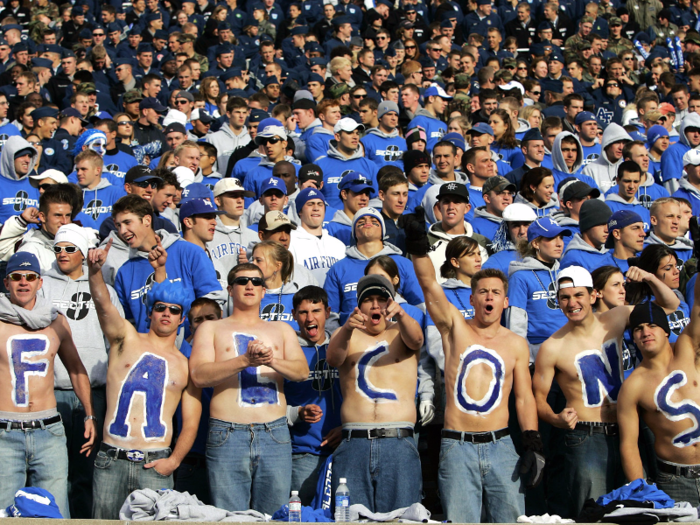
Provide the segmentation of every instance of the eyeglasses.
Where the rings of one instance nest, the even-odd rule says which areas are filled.
[[[37,141],[38,142],[29,142],[29,144],[35,147],[37,146],[41,146],[42,145],[41,142]]]
[[[634,60],[633,59],[633,57],[625,57],[621,60],[630,61]]]
[[[518,66],[517,69],[520,70],[527,70],[527,67],[525,66]]]
[[[189,102],[188,100],[184,99],[178,99],[180,100],[176,100],[176,104],[179,105],[188,104]]]
[[[121,72],[125,70],[125,68],[118,67],[120,68],[116,68],[116,72]]]
[[[233,280],[233,284],[236,285],[246,286],[249,282],[253,284],[253,286],[263,286],[264,282],[262,277],[248,277],[240,276],[242,277],[237,277]]]
[[[443,49],[440,48],[431,48],[430,51],[439,52]]]
[[[367,97],[367,94],[361,95],[363,94],[354,94],[353,97],[355,99],[363,99]]]
[[[533,91],[531,92],[533,95],[537,95],[537,96],[541,95],[542,92],[540,91]]]
[[[117,122],[117,125],[120,126],[133,126],[133,122],[131,121],[120,121],[122,122]]]
[[[159,313],[163,313],[167,308],[172,315],[181,315],[182,311],[182,308],[178,306],[166,305],[162,303],[158,303],[153,307],[153,311]]]
[[[262,137],[261,136],[259,141],[261,145],[266,145],[270,144],[273,145],[278,143],[282,141],[283,140],[279,137],[274,136],[276,137],[266,138]]]
[[[93,36],[97,37],[98,36],[105,36],[105,33],[93,33]]]
[[[73,254],[77,252],[79,250],[78,247],[74,246],[53,246],[53,250],[55,254],[59,254],[65,251],[65,253],[69,254]]]
[[[32,282],[36,281],[39,277],[39,275],[35,273],[25,273],[13,272],[7,276],[10,281],[16,282],[20,282],[24,278],[28,282]]]
[[[377,36],[376,39],[379,40],[385,40],[389,37],[383,36]]]
[[[416,49],[416,46],[405,46],[405,48],[406,50],[411,49]]]
[[[144,181],[140,182],[134,182],[130,183],[140,188],[145,189],[150,187],[151,188],[157,188],[157,183],[154,181]]]

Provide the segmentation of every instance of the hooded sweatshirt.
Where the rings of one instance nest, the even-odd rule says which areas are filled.
[[[610,187],[616,184],[617,171],[618,167],[623,161],[622,156],[617,162],[613,163],[608,159],[605,149],[612,143],[623,140],[632,141],[632,139],[622,126],[611,122],[604,131],[601,143],[601,154],[599,158],[585,166],[582,173],[593,178],[601,192],[605,194]]]
[[[428,232],[428,239],[431,244],[431,250],[428,255],[435,268],[437,281],[442,283],[446,280],[440,275],[440,268],[446,259],[445,255],[447,244],[453,239],[462,235],[457,234],[449,234],[445,233],[441,222],[436,222],[429,227]],[[464,221],[465,236],[469,237],[479,242],[482,265],[488,258],[488,254],[486,247],[488,244],[488,239],[481,235],[475,233],[473,227],[466,221]]]
[[[344,242],[330,235],[328,231],[322,229],[322,235],[319,237],[309,232],[301,226],[297,230],[293,230],[291,234],[291,241],[289,250],[292,254],[296,263],[301,265],[311,272],[322,287],[325,282],[327,273],[334,264],[345,257],[346,246]]]
[[[39,190],[31,185],[27,175],[20,176],[15,172],[14,157],[16,153],[24,149],[30,149],[33,153],[30,163],[28,173],[32,172],[36,165],[38,154],[35,148],[20,136],[13,136],[8,138],[0,156],[0,194],[2,198],[0,206],[0,223],[4,223],[11,216],[18,215],[28,207],[39,208]]]
[[[216,292],[220,294],[222,289],[217,279],[213,263],[203,249],[182,239],[178,235],[172,234],[163,229],[155,232],[161,239],[162,246],[166,249],[168,256],[166,264],[167,279],[180,282],[190,290],[194,299]],[[148,333],[149,318],[144,296],[148,293],[154,281],[154,271],[147,259],[148,253],[131,248],[129,252],[129,259],[117,272],[115,287],[124,311],[125,319],[133,321],[136,328],[140,333]]]
[[[426,192],[433,186],[439,186],[447,182],[452,182],[440,178],[435,170],[431,169],[429,173],[429,177],[427,183],[411,194],[409,194],[409,199],[407,204],[405,213],[413,213],[416,207],[421,205],[423,199]],[[454,171],[455,178],[455,182],[461,183],[469,187],[470,182],[466,174],[460,171]]]
[[[610,251],[604,247],[599,250],[597,250],[585,241],[579,232],[572,238],[565,250],[560,263],[560,269],[576,265],[584,268],[591,272],[598,268],[605,266],[615,265]]]
[[[215,232],[212,241],[208,242],[207,246],[211,259],[219,263],[222,268],[230,270],[239,263],[239,248],[246,248],[250,243],[258,240],[258,236],[251,229],[244,227],[231,227],[224,225],[220,218],[217,216]]]
[[[105,178],[101,178],[99,184],[93,189],[83,188],[84,205],[81,211],[94,220],[98,228],[107,217],[111,217],[112,207],[115,202],[125,195],[124,190],[117,186],[113,185]]]
[[[552,161],[553,167],[551,168],[555,182],[554,188],[557,190],[561,182],[565,179],[574,176],[583,182],[594,188],[598,187],[596,181],[590,177],[582,173],[584,156],[582,146],[577,136],[569,132],[565,131],[558,135],[553,144]],[[561,140],[568,136],[573,137],[576,141],[578,152],[577,158],[571,170],[569,170],[564,160],[561,148]]]
[[[675,198],[683,198],[687,200],[691,203],[693,216],[700,216],[700,190],[690,183],[686,174],[679,181],[679,188],[672,196]]]
[[[287,323],[297,332],[299,328],[297,321],[292,317],[293,303],[293,296],[302,288],[295,282],[291,280],[276,289],[266,289],[260,304],[260,318],[264,321],[279,321]]]
[[[225,122],[218,131],[209,134],[205,137],[205,141],[215,146],[220,157],[239,148],[247,145],[251,140],[247,127],[243,126],[241,134],[236,135],[231,128],[228,122]],[[227,166],[220,167],[224,173]]]
[[[106,383],[109,344],[100,326],[98,317],[89,287],[87,270],[85,266],[83,275],[74,280],[61,272],[55,262],[51,268],[42,275],[43,285],[40,291],[66,318],[73,334],[79,356],[87,371],[92,387],[103,387]],[[69,375],[61,360],[56,360],[54,364],[54,387],[60,389],[73,389]],[[108,285],[109,299],[123,317],[123,311],[115,290]]]
[[[341,241],[344,245],[348,247],[352,245],[352,226],[353,218],[348,216],[343,209],[341,209],[336,211],[331,221],[327,226],[326,229],[331,236]]]
[[[506,327],[517,334],[527,338],[530,345],[531,357],[530,361],[533,362],[540,345],[555,332],[567,323],[567,319],[559,308],[556,298],[556,278],[559,271],[559,262],[555,261],[551,269],[536,258],[527,257],[511,263],[509,270],[509,287],[508,292],[509,306],[506,312]]]
[[[662,240],[652,231],[645,240],[644,245],[645,246],[652,244],[662,244],[667,246],[675,251],[679,259],[684,263],[693,256],[693,241],[684,237],[677,237],[672,245],[668,245]]]
[[[663,186],[656,183],[651,173],[647,172],[643,181],[640,185],[635,197],[643,207],[649,210],[654,201],[658,199],[671,196]],[[617,183],[606,192],[606,196],[609,194],[618,192]],[[686,198],[692,202],[692,200],[680,194],[681,197]]]
[[[373,162],[364,157],[363,150],[360,146],[348,159],[338,151],[336,141],[331,140],[326,155],[318,158],[315,163],[320,167],[324,175],[324,184],[322,190],[326,200],[330,206],[336,209],[342,209],[343,205],[340,195],[340,190],[338,186],[346,172],[355,171],[361,174],[371,181],[376,194],[377,186],[376,175],[378,170],[377,165]]]
[[[271,161],[267,156],[263,156],[260,160],[259,164],[248,172],[243,183],[243,185],[246,191],[251,191],[255,193],[255,198],[259,199],[261,195],[261,190],[263,183],[273,176],[273,169],[276,163]],[[294,165],[297,176],[301,166],[300,162],[292,157],[285,156],[283,160],[290,162]],[[245,202],[247,208],[255,199],[246,197]]]
[[[451,278],[442,283],[443,290],[448,301],[458,309],[465,319],[470,319],[474,317],[474,309],[470,304],[470,300],[472,293],[471,287],[457,279]],[[434,323],[429,315],[427,315],[426,346],[428,354],[434,359],[439,369],[444,373],[444,363],[445,359],[441,335]]]
[[[526,205],[533,209],[538,218],[547,216],[552,214],[559,209],[559,202],[556,193],[553,193],[549,202],[545,206],[541,207],[536,206],[535,204],[527,200],[519,193],[518,193],[514,199],[514,203],[521,203]]]
[[[308,163],[314,163],[319,158],[326,155],[328,150],[330,141],[335,138],[334,132],[327,130],[321,123],[321,125],[314,127],[310,132],[306,141],[306,148],[305,152]],[[306,134],[302,134],[303,137]]]
[[[384,248],[370,258],[361,253],[355,244],[346,249],[346,257],[333,265],[327,274],[323,289],[328,293],[330,311],[340,313],[340,321],[342,325],[357,305],[357,283],[364,274],[365,267],[370,260],[382,255],[390,256],[398,265],[400,280],[400,286],[397,291],[413,306],[421,305],[424,301],[424,297],[418,282],[411,262],[401,255],[401,250],[388,243],[384,243]]]
[[[311,136],[315,133],[315,129],[320,127],[324,129],[327,133],[332,135],[332,133],[324,128],[321,120],[317,118],[301,133],[298,140],[295,139],[295,156],[303,162],[306,163],[312,163],[314,159],[313,156],[314,152],[308,152],[308,142]],[[327,149],[327,143],[326,146],[322,148],[319,156],[324,154]],[[334,137],[330,136],[329,140]]]
[[[365,154],[368,159],[378,165],[378,169],[386,165],[393,165],[398,167],[403,171],[404,167],[401,159],[403,154],[407,149],[407,145],[405,139],[399,135],[397,128],[391,133],[387,134],[377,127],[369,129],[361,141],[365,147]]]
[[[416,115],[409,123],[407,129],[409,130],[419,126],[425,129],[427,137],[427,146],[426,150],[430,155],[434,147],[447,132],[447,126],[445,122],[432,115],[428,110],[422,108],[417,110]]]
[[[117,232],[113,229],[100,245],[103,249],[111,240],[112,244],[105,263],[102,267],[102,272],[105,282],[111,286],[114,286],[117,272],[122,265],[128,261],[129,257],[129,246],[118,237]]]
[[[22,243],[16,252],[27,252],[32,253],[38,257],[42,272],[48,271],[56,260],[55,254],[53,250],[54,236],[50,234],[44,229],[30,229],[24,236]]]
[[[645,233],[648,233],[650,226],[650,215],[649,210],[640,203],[635,196],[632,202],[627,202],[617,193],[608,193],[605,198],[606,203],[613,213],[623,210],[633,211],[641,216],[643,220]]]
[[[575,234],[580,233],[580,227],[579,222],[573,219],[568,215],[566,215],[563,211],[559,210],[551,214],[551,218],[560,226],[571,230],[571,235],[565,236],[563,237],[565,250]]]
[[[309,368],[309,375],[305,380],[298,382],[284,380],[284,391],[288,407],[291,407],[290,428],[293,454],[301,454],[308,453],[316,455],[328,455],[332,453],[332,449],[320,447],[323,439],[332,429],[341,425],[340,414],[342,399],[338,370],[328,365],[326,359],[326,354],[331,335],[326,331],[326,339],[321,343],[315,344],[303,338],[297,333],[298,341],[306,358]],[[298,415],[298,408],[310,404],[319,405],[323,412],[321,420],[315,423],[305,423]]]
[[[107,179],[112,185],[123,190],[124,179],[126,173],[129,169],[138,165],[138,163],[135,157],[116,148],[113,150],[108,150],[103,157],[103,179]]]
[[[662,155],[660,161],[660,177],[664,186],[670,193],[674,193],[678,188],[679,180],[683,173],[683,164],[682,159],[684,154],[692,148],[686,135],[687,127],[700,128],[700,115],[694,112],[687,115],[683,120],[680,127],[680,137],[678,142],[670,145]]]
[[[493,239],[503,219],[486,211],[486,206],[475,208],[474,213],[474,217],[471,221],[471,224],[475,232],[489,239]]]

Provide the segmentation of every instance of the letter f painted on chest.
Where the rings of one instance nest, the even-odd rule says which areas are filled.
[[[603,353],[599,350],[587,350],[576,355],[575,364],[582,387],[582,397],[585,407],[600,407],[606,398],[612,403],[616,403],[622,380],[621,360],[616,341],[612,340],[603,343]]]
[[[18,335],[8,338],[6,345],[10,366],[13,404],[18,407],[27,407],[29,403],[28,376],[37,376],[46,377],[49,366],[48,359],[35,360],[31,362],[26,359],[46,354],[50,346],[48,338],[43,335],[34,335],[28,336]]]

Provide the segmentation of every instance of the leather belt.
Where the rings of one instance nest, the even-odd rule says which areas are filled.
[[[397,428],[379,428],[375,429],[362,429],[342,430],[342,438],[345,439],[361,438],[368,439],[395,438],[413,437],[414,433],[413,429]]]
[[[578,422],[575,427],[576,430],[583,430],[588,432],[591,434],[597,433],[604,434],[610,436],[615,436],[619,435],[619,425],[616,423],[590,422]]]
[[[661,472],[677,476],[696,479],[700,478],[700,465],[679,466],[670,464],[658,459],[657,460],[657,467]]]
[[[106,443],[102,443],[100,446],[100,450],[118,459],[126,460],[139,463],[140,462],[148,463],[155,460],[160,459],[167,458],[168,454],[162,449],[155,451],[128,450],[115,447]]]
[[[0,428],[4,428],[6,430],[27,430],[40,429],[46,426],[60,422],[61,422],[61,417],[60,414],[46,419],[42,419],[27,421],[14,421],[0,420]]]
[[[477,444],[491,443],[509,435],[510,433],[508,428],[504,428],[496,431],[484,432],[476,433],[464,432],[442,429],[442,438],[449,439]]]

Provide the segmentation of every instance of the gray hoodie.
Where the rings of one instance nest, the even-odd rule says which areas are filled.
[[[645,246],[652,244],[658,244],[665,245],[674,250],[693,250],[694,245],[692,240],[688,239],[684,237],[677,237],[675,241],[672,245],[668,245],[662,240],[652,231],[649,235],[645,240]]]
[[[52,265],[55,260],[55,256],[53,249],[54,236],[50,235],[45,229],[32,229],[25,234],[21,246],[15,251],[33,253],[39,260],[42,272],[47,271]]]
[[[612,186],[616,184],[617,170],[618,166],[624,161],[621,157],[616,163],[613,163],[607,158],[606,147],[615,142],[623,140],[632,141],[631,137],[623,127],[614,123],[608,125],[603,134],[601,142],[601,155],[594,161],[586,165],[582,173],[593,178],[597,184],[602,195],[604,195]]]
[[[580,233],[576,233],[568,244],[566,248],[563,253],[562,259],[570,250],[579,250],[599,254],[608,252],[608,249],[603,246],[598,250],[597,250],[585,241],[582,237]]]
[[[332,222],[343,224],[352,228],[353,218],[347,215],[344,210],[340,209],[335,212],[331,221]]]
[[[564,227],[568,227],[572,226],[575,227],[575,230],[578,230],[579,226],[579,222],[573,219],[564,212],[560,210],[551,214],[550,216],[559,226]]]
[[[428,239],[431,244],[431,250],[428,255],[435,268],[436,274],[436,278],[442,285],[446,280],[440,273],[440,268],[446,259],[446,248],[450,241],[461,235],[454,235],[445,233],[441,222],[436,222],[429,227],[428,232]],[[473,239],[479,243],[482,265],[488,258],[487,248],[489,241],[487,238],[474,232],[473,228],[470,223],[464,221],[465,234],[464,235]]]
[[[514,199],[514,203],[521,203],[526,205],[533,209],[538,218],[545,217],[550,215],[559,208],[559,203],[558,198],[556,193],[553,193],[549,203],[548,203],[543,207],[537,207],[535,204],[525,199],[519,192]]]
[[[116,275],[121,266],[127,262],[129,258],[129,246],[118,237],[116,230],[112,230],[109,235],[100,245],[103,249],[111,238],[112,244],[105,263],[102,267],[103,278],[108,285],[114,286]]]
[[[451,182],[452,181],[447,181],[439,177],[439,176],[435,170],[431,168],[429,174],[429,178],[427,182],[428,185],[441,185],[447,182]],[[468,176],[464,173],[460,171],[454,170],[455,177],[455,181],[469,186],[470,182]]]
[[[583,163],[583,148],[577,136],[567,131],[561,132],[563,133],[558,134],[553,144],[552,158],[553,168],[564,173],[576,173],[580,168]],[[569,136],[573,137],[576,141],[578,152],[577,159],[572,170],[569,170],[564,160],[561,150],[561,143],[562,139]]]
[[[385,139],[394,138],[399,136],[398,128],[394,129],[391,133],[387,133],[383,132],[380,128],[376,127],[377,128],[371,128],[366,131],[366,134],[373,134]]]
[[[226,173],[228,161],[233,151],[250,143],[251,139],[248,129],[244,127],[240,135],[236,135],[230,127],[228,121],[216,132],[206,135],[205,140],[216,147],[219,155],[217,159],[217,164],[219,169],[222,173]]]
[[[368,257],[358,250],[356,243],[346,249],[346,256],[355,259],[367,261],[383,255],[402,255],[402,251],[392,244],[384,241],[382,250],[370,257]]]
[[[90,292],[87,270],[85,266],[83,275],[74,281],[63,273],[54,262],[52,267],[42,275],[43,285],[40,291],[66,318],[71,329],[78,353],[87,371],[92,387],[105,387],[108,361],[108,342],[101,329],[93,300]],[[56,360],[54,367],[55,389],[73,389],[68,372],[60,360]],[[111,302],[123,318],[124,314],[116,292],[111,286],[107,285]]]
[[[503,221],[503,218],[490,213],[490,212],[486,211],[486,207],[482,206],[475,209],[474,214],[474,218],[480,217],[500,225]]]
[[[35,168],[38,158],[38,152],[30,143],[20,136],[12,136],[7,139],[0,155],[0,175],[11,180],[23,180],[27,175],[20,177],[16,172],[14,162],[14,158],[16,153],[24,149],[30,149],[33,153],[31,159],[28,173],[31,173]]]
[[[329,147],[326,156],[332,158],[338,159],[343,161],[347,161],[361,158],[365,158],[364,151],[363,147],[360,145],[351,156],[347,157],[339,152],[337,148],[337,141],[333,139],[329,143]],[[319,157],[318,161],[322,157]]]

